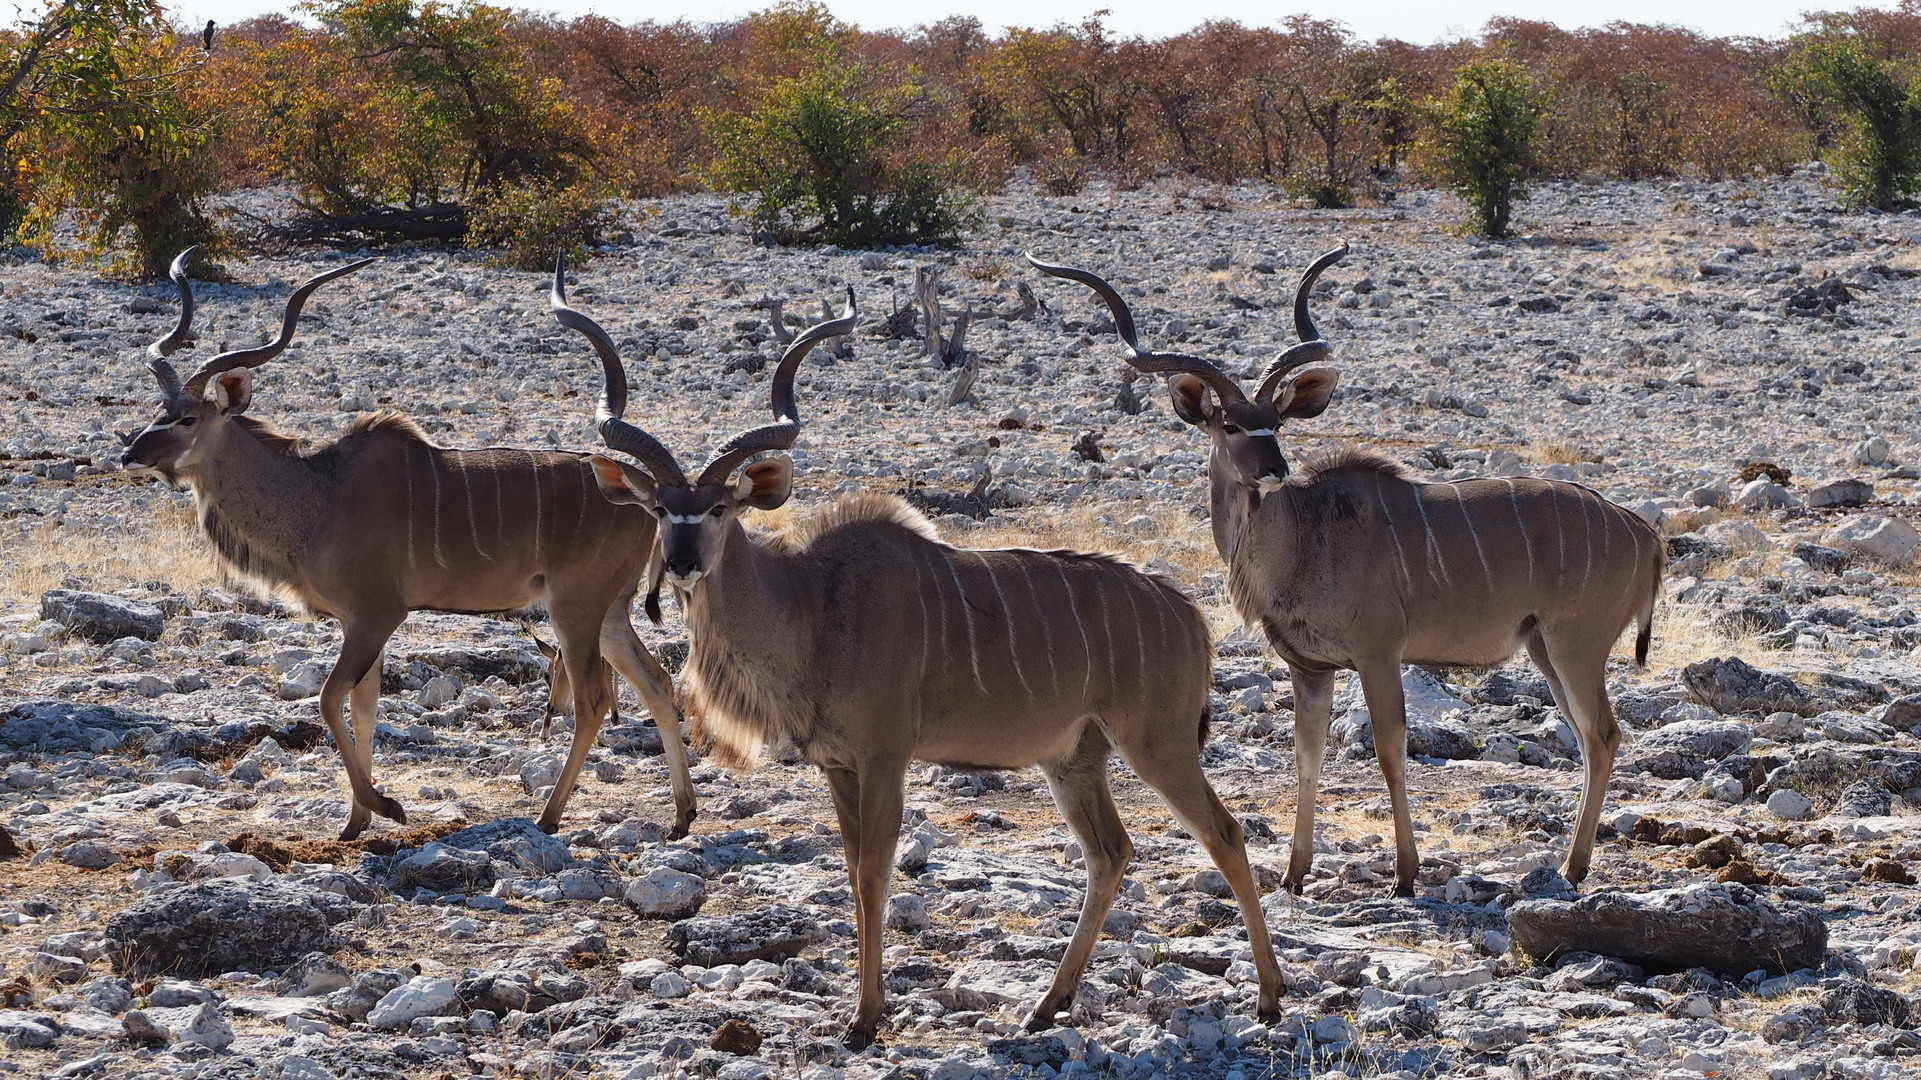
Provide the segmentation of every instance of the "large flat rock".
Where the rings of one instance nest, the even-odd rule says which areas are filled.
[[[1823,964],[1828,939],[1827,928],[1813,908],[1791,903],[1779,906],[1744,886],[1715,884],[1643,893],[1602,892],[1573,901],[1531,900],[1517,904],[1508,914],[1515,944],[1527,954],[1547,961],[1570,952],[1589,952],[1623,959],[1652,971],[1675,971],[1698,967],[1737,977],[1759,968],[1778,975]]]

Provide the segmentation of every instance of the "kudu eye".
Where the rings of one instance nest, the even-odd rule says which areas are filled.
[[[193,426],[197,421],[197,417],[193,415],[185,415],[177,421],[177,426],[188,427]]]
[[[717,504],[708,511],[709,516],[719,517],[724,513],[725,509],[724,504]]]
[[[1225,424],[1223,428],[1224,433],[1230,435],[1236,435],[1241,433],[1241,428],[1232,424]]]

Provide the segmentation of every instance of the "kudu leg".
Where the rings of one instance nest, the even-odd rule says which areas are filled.
[[[1580,739],[1584,767],[1582,793],[1564,876],[1572,883],[1579,884],[1589,873],[1595,834],[1604,805],[1608,780],[1621,742],[1621,732],[1605,693],[1606,649],[1578,650],[1546,642],[1539,651],[1551,664],[1555,674],[1550,676],[1561,708]],[[1538,665],[1546,668],[1532,641],[1528,649]]]
[[[696,799],[671,678],[640,641],[627,617],[629,603],[621,602],[611,609],[602,627],[601,646],[617,671],[634,686],[658,726],[669,769],[675,807],[675,818],[668,839],[684,839],[697,812]]]
[[[536,824],[544,832],[550,834],[557,832],[564,810],[604,719],[615,707],[611,667],[601,655],[598,647],[576,649],[571,643],[563,643],[562,652],[573,697],[575,726],[567,759]]]
[[[842,1038],[850,1049],[864,1048],[875,1039],[883,1011],[882,950],[883,918],[901,823],[905,762],[888,762],[881,765],[865,764],[857,772],[846,769],[828,770],[829,786],[842,827],[856,909],[858,993],[855,1015]],[[848,830],[850,817],[853,821],[852,840]]]
[[[1283,985],[1257,888],[1246,853],[1243,826],[1219,798],[1203,772],[1198,756],[1191,751],[1149,756],[1144,760],[1127,759],[1138,775],[1159,793],[1185,828],[1203,844],[1217,868],[1227,880],[1241,910],[1259,980],[1257,1015],[1266,1018],[1277,1017]],[[1311,801],[1306,850],[1312,853]],[[1297,709],[1301,699],[1297,688]]]
[[[371,677],[376,700],[379,675],[378,664],[388,639],[406,617],[404,610],[374,614],[363,613],[343,622],[343,643],[339,656],[320,693],[320,709],[347,773],[354,806],[340,840],[355,840],[375,813],[404,825],[407,816],[399,802],[376,791],[371,778],[371,724],[364,740],[356,741],[342,714],[342,706],[364,678]],[[366,742],[364,755],[359,742]]]
[[[1113,799],[1107,771],[1111,748],[1108,739],[1098,726],[1089,723],[1075,752],[1062,764],[1042,767],[1057,807],[1082,848],[1088,881],[1079,920],[1053,981],[1026,1022],[1027,1030],[1037,1032],[1052,1027],[1057,1015],[1070,1006],[1134,850]]]
[[[1376,755],[1389,795],[1396,839],[1395,896],[1414,896],[1414,884],[1419,862],[1406,787],[1407,729],[1404,688],[1401,680],[1400,665],[1397,659],[1370,662],[1358,671],[1365,701],[1369,710]]]
[[[348,705],[353,735],[353,750],[362,770],[371,775],[372,753],[378,721],[379,690],[384,659],[384,648],[350,692]],[[348,829],[358,832],[370,822],[371,815],[367,809],[356,802],[350,812]]]
[[[1282,887],[1297,894],[1301,891],[1312,861],[1314,850],[1314,821],[1318,784],[1330,723],[1335,671],[1310,672],[1290,665],[1290,676],[1296,704],[1295,753],[1297,772],[1297,805],[1289,865]]]

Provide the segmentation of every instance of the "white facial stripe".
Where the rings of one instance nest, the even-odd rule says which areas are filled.
[[[1248,437],[1268,436],[1271,437],[1276,435],[1275,429],[1260,428],[1262,429],[1244,429],[1242,434]]]
[[[167,429],[176,425],[179,420],[169,420],[169,421],[150,423],[147,428],[148,431],[154,431]]]
[[[696,570],[689,573],[681,574],[669,571],[664,575],[668,581],[678,588],[685,589],[691,589],[694,584],[704,576],[704,571]]]
[[[705,515],[682,515],[669,513],[666,520],[672,524],[683,525],[697,525],[704,519]]]

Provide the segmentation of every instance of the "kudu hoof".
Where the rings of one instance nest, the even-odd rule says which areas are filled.
[[[1056,1019],[1059,1009],[1053,1009],[1043,1010],[1038,1008],[1023,1023],[1023,1029],[1031,1034],[1037,1034],[1057,1026]]]
[[[691,823],[697,815],[697,810],[690,809],[683,814],[676,817],[675,823],[667,834],[667,839],[672,840],[684,839],[689,835]]]
[[[1280,888],[1284,891],[1294,896],[1298,896],[1302,895],[1304,882],[1300,879],[1295,879],[1289,878],[1282,881]]]
[[[1400,884],[1396,884],[1392,890],[1391,896],[1398,898],[1412,898],[1416,895],[1414,886],[1411,884],[1404,885]]]
[[[400,802],[390,797],[383,797],[383,801],[379,811],[380,815],[398,824],[406,824],[407,820],[406,814]]]
[[[876,1033],[874,1029],[865,1029],[851,1023],[841,1036],[841,1042],[851,1052],[858,1052],[864,1050],[874,1043],[876,1039]]]

